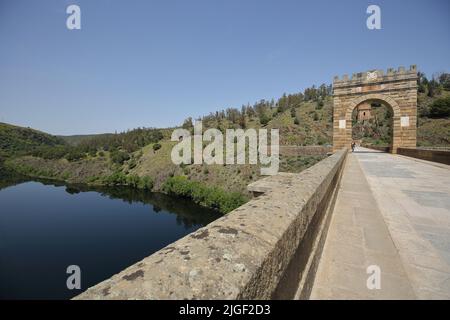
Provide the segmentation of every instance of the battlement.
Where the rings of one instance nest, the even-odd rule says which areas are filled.
[[[404,66],[400,66],[396,71],[394,68],[388,68],[386,73],[382,70],[372,70],[364,72],[357,73],[353,73],[351,78],[346,74],[340,79],[339,76],[335,76],[333,82],[334,85],[351,85],[358,84],[364,82],[383,82],[395,80],[409,79],[417,76],[417,65],[411,65],[408,71]]]

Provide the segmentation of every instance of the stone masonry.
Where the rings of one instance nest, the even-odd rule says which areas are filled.
[[[333,150],[336,151],[350,146],[352,139],[352,120],[351,122],[352,111],[361,104],[375,102],[382,103],[392,109],[393,113],[393,136],[391,150],[393,153],[397,153],[397,148],[416,148],[417,114],[417,68],[413,64],[408,71],[402,66],[395,72],[392,68],[388,69],[386,74],[381,70],[376,70],[354,74],[350,80],[347,74],[341,79],[335,77],[333,83],[333,101],[334,105],[333,116]]]

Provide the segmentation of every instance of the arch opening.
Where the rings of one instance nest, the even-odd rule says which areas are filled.
[[[383,100],[375,99],[370,99],[359,103],[352,111],[351,118],[351,140],[356,143],[357,146],[364,146],[387,152],[392,150],[393,142],[393,124],[394,112],[392,107]]]
[[[356,125],[356,131],[358,131],[358,127],[364,127],[359,129],[359,134],[355,134],[357,144],[366,146],[370,145],[376,149],[392,153],[396,153],[396,146],[401,139],[400,136],[399,127],[394,124],[400,121],[400,109],[397,103],[393,99],[388,96],[377,94],[363,95],[351,101],[346,110],[345,118],[347,123],[345,135],[346,139],[346,143],[349,147],[354,140],[354,113],[361,109],[367,114],[362,113],[363,121],[363,125]],[[372,109],[377,118],[375,122],[372,114]],[[358,138],[362,135],[364,137]]]

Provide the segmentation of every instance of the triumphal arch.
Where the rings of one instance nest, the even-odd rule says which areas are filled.
[[[392,144],[390,148],[391,153],[396,153],[398,148],[416,148],[417,117],[417,83],[418,77],[416,65],[413,65],[407,70],[403,67],[398,68],[398,70],[388,69],[386,74],[381,70],[375,70],[353,74],[350,80],[349,75],[345,75],[341,78],[335,77],[333,83],[333,150],[336,151],[345,147],[350,147],[352,140],[352,113],[354,109],[363,104],[377,103],[381,103],[391,109],[392,113],[393,129]]]

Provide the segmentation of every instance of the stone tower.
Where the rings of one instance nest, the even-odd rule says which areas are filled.
[[[357,108],[357,121],[359,122],[363,122],[368,120],[371,119],[371,106],[370,104],[365,102],[366,103],[361,103]]]

